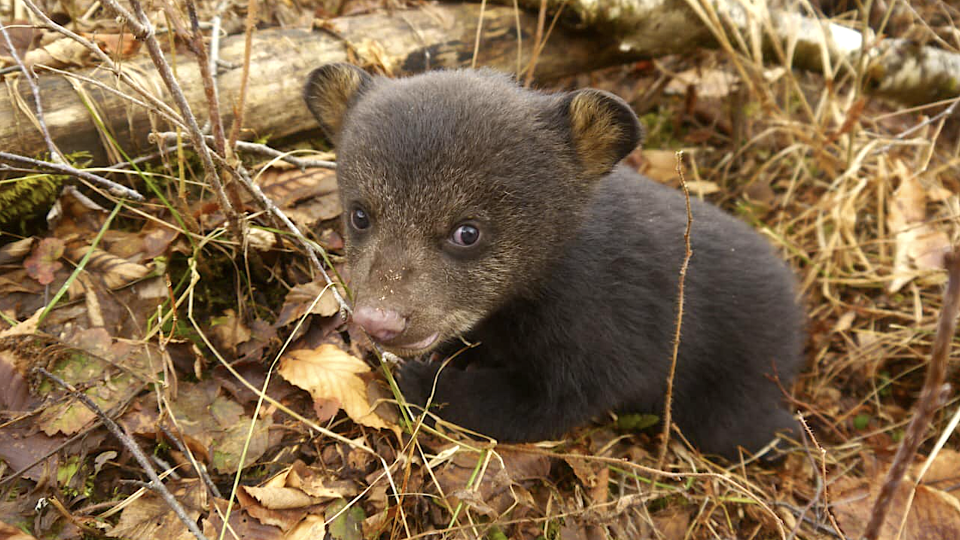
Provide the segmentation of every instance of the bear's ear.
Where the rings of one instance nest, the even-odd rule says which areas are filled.
[[[372,80],[371,76],[358,67],[344,63],[332,63],[321,66],[310,73],[304,91],[304,98],[308,108],[316,118],[329,139],[335,143],[340,132],[347,111],[354,101],[369,85]]]
[[[561,116],[565,118],[570,132],[570,138],[585,174],[589,176],[599,176],[610,172],[616,164],[630,153],[643,141],[643,130],[636,115],[630,106],[620,98],[610,93],[594,89],[585,89],[565,95],[561,103]]]

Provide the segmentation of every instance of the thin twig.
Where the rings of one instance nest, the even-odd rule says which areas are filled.
[[[31,90],[35,102],[36,118],[42,134],[50,153],[50,159],[56,163],[65,163],[67,162],[54,143],[51,137],[45,121],[39,89],[34,79],[35,75],[22,61],[10,37],[5,24],[0,24],[0,28],[9,51],[9,53],[19,67]]]
[[[950,386],[944,384],[949,354],[953,337],[956,330],[958,312],[960,312],[960,249],[956,249],[945,256],[945,264],[948,275],[948,283],[934,341],[930,362],[927,369],[927,375],[912,417],[873,507],[870,519],[862,536],[863,540],[874,540],[878,537],[894,495],[902,480],[907,468],[912,461],[918,450],[929,423],[938,409],[943,405]]]
[[[229,138],[228,147],[232,148],[239,137],[243,122],[247,88],[248,84],[251,58],[252,44],[252,34],[256,26],[258,6],[258,0],[248,0],[245,34],[243,67],[241,73],[240,87],[237,101],[234,106],[234,120],[231,127]]]
[[[208,474],[206,468],[197,462],[192,452],[187,447],[184,442],[165,425],[161,422],[159,426],[168,439],[174,442],[180,452],[187,456],[196,471],[212,495],[218,498],[224,498]]]
[[[676,321],[671,362],[666,383],[666,391],[663,418],[663,426],[661,438],[661,446],[658,459],[658,469],[663,469],[669,444],[672,413],[673,388],[679,350],[684,307],[684,287],[686,274],[692,254],[690,235],[693,219],[689,192],[684,178],[682,166],[683,151],[676,151],[676,170],[679,176],[680,184],[685,198],[686,212],[686,224],[684,235],[685,254],[679,273]]]
[[[240,141],[236,141],[233,146],[239,150],[247,151],[276,158],[296,166],[302,170],[309,168],[321,168],[336,169],[336,163],[331,161],[306,159],[297,158],[263,144]],[[176,143],[177,138],[177,134],[173,132],[163,132],[155,135],[168,144]],[[212,143],[212,138],[208,135],[205,140]]]
[[[210,67],[208,56],[201,31],[194,0],[186,0],[186,6],[191,26],[191,33],[187,42],[197,58],[198,66],[203,84],[209,111],[209,120],[214,140],[214,147],[217,152],[224,155],[226,145],[224,131],[219,105],[219,92]]]
[[[806,434],[810,439],[818,450],[820,454],[819,472],[820,476],[820,485],[817,490],[822,492],[824,510],[833,529],[838,537],[842,537],[842,530],[836,520],[829,500],[829,485],[826,468],[826,460],[827,452],[820,444],[804,419],[801,415],[799,419]],[[815,497],[812,502],[816,501]]]
[[[143,485],[158,494],[169,506],[192,534],[199,540],[207,540],[196,524],[196,520],[189,517],[183,507],[161,481],[150,461],[135,442],[94,401],[64,380],[43,368],[37,367],[36,371],[65,389],[69,392],[85,406],[97,415],[106,428],[129,450],[151,480]]]
[[[143,201],[144,197],[137,192],[133,190],[102,177],[76,168],[67,164],[61,164],[38,160],[15,154],[0,151],[0,160],[4,160],[27,165],[46,171],[73,176],[102,186],[116,196],[123,197],[139,201]],[[0,165],[0,169],[4,168],[4,165]]]
[[[543,39],[543,35],[545,23],[547,6],[547,0],[541,0],[541,3],[538,15],[537,26],[531,58],[528,64],[524,82],[524,87],[529,88],[532,83],[534,70],[536,64],[538,60],[541,49],[541,43]]]

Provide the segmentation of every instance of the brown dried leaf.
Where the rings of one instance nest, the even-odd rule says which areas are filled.
[[[229,519],[230,527],[223,538],[242,540],[279,540],[286,538],[281,529],[275,526],[260,523],[257,519],[253,519],[244,509],[239,509],[234,506]],[[212,511],[208,513],[203,525],[203,532],[208,539],[220,538],[222,523],[220,516],[226,514],[227,502],[216,498],[213,503],[219,508],[220,512]]]
[[[212,326],[210,332],[219,345],[234,353],[240,343],[244,343],[250,340],[252,335],[251,330],[238,319],[236,312],[232,309],[226,309],[223,316],[214,318],[211,322]]]
[[[150,269],[146,266],[132,262],[100,249],[94,249],[92,254],[85,267],[86,272],[98,273],[106,286],[111,289],[116,289],[143,278],[150,273]],[[72,249],[67,251],[68,258],[79,261],[92,249],[88,246]]]
[[[366,384],[360,375],[370,373],[370,368],[361,360],[330,344],[324,344],[313,350],[306,349],[291,351],[282,357],[278,373],[289,382],[309,392],[314,399],[334,399],[340,402],[342,408],[353,421],[376,429],[392,427],[375,413],[367,399]]]
[[[23,20],[13,20],[5,24],[7,33],[17,55],[22,58],[40,34],[40,31],[33,26],[29,21]],[[6,41],[0,33],[0,57],[6,57],[10,60],[9,64],[13,63],[9,48]]]
[[[289,531],[299,523],[306,516],[317,509],[311,498],[298,490],[288,488],[285,486],[288,469],[267,481],[263,487],[240,487],[237,492],[237,497],[242,508],[261,523],[278,527],[284,531]]]
[[[285,540],[311,540],[324,538],[326,534],[325,520],[323,516],[313,515],[308,515],[289,532],[284,536]]]
[[[76,347],[54,358],[40,357],[31,361],[41,366],[53,361],[47,368],[67,382],[75,386],[88,388],[83,392],[103,410],[112,410],[117,404],[128,402],[142,387],[142,381],[148,379],[144,362],[145,345],[135,347],[125,342],[115,342],[103,328],[95,328],[79,332],[70,344]],[[37,418],[37,425],[48,435],[59,433],[71,435],[80,431],[96,418],[96,414],[78,401],[71,399],[56,404],[43,410]],[[50,382],[43,382],[40,392],[58,390]],[[113,366],[122,364],[125,369],[119,370]]]
[[[167,540],[189,540],[195,538],[176,515],[170,506],[159,496],[147,490],[143,495],[125,507],[116,526],[108,531],[109,536],[126,538],[132,540],[153,540],[160,538]],[[207,505],[206,490],[198,480],[183,480],[178,482],[169,480],[166,485],[181,504],[189,517],[195,522]]]
[[[960,501],[946,492],[923,485],[918,486],[906,517],[903,534],[898,534],[913,482],[903,482],[894,495],[889,512],[881,528],[878,540],[894,540],[898,538],[908,538],[912,540],[954,540],[960,537]],[[866,480],[851,478],[842,478],[837,481],[832,498],[836,517],[845,534],[851,538],[859,538],[863,533],[884,476],[880,473],[876,477]]]
[[[926,190],[918,177],[903,170],[901,165],[901,184],[893,194],[888,204],[887,226],[896,239],[894,261],[893,278],[888,286],[888,291],[892,293],[897,291],[917,276],[919,272],[943,268],[943,255],[951,249],[950,239],[945,231],[937,229],[927,221],[926,205],[928,200]]]
[[[954,490],[955,486],[960,485],[960,451],[947,448],[943,448],[939,452],[924,475],[922,479],[923,484],[936,488],[944,489],[955,498],[960,499],[960,491]],[[919,473],[919,466],[914,470]]]
[[[277,203],[291,219],[300,224],[309,225],[338,217],[342,212],[339,200],[335,171],[328,169],[309,169],[302,171],[295,169],[284,170],[272,167],[261,174],[261,183],[264,193]]]
[[[13,263],[20,260],[30,252],[34,242],[34,238],[28,237],[10,243],[0,247],[0,266]]]
[[[54,237],[49,237],[42,240],[34,249],[31,254],[24,262],[24,267],[30,277],[44,285],[48,285],[53,282],[55,272],[64,266],[59,260],[64,252],[64,242],[58,238]]]
[[[339,305],[332,291],[332,287],[328,287],[325,280],[321,279],[295,286],[288,293],[286,297],[276,324],[277,327],[284,326],[303,317],[307,312],[325,317],[334,315],[339,312]]]
[[[81,67],[90,63],[91,54],[85,46],[71,38],[64,37],[38,48],[28,51],[23,58],[24,63],[28,66],[40,64],[56,68],[75,66]]]
[[[97,45],[112,57],[118,56],[125,58],[135,55],[139,50],[141,43],[130,33],[117,34],[103,33],[89,34],[91,33],[80,33],[85,37],[96,42]]]
[[[679,181],[679,177],[676,172],[676,152],[669,150],[645,149],[641,152],[642,159],[642,163],[638,171],[659,183],[673,185],[677,185]]]
[[[450,497],[468,504],[475,510],[492,516],[501,514],[514,505],[524,503],[515,498],[512,488],[525,481],[547,477],[551,465],[549,457],[539,454],[498,449],[497,454],[491,457],[484,470],[484,476],[472,480],[481,456],[479,452],[460,450],[455,453],[449,463],[441,465],[435,475],[442,490]],[[476,494],[467,496],[468,491]],[[460,494],[459,498],[450,494]]]

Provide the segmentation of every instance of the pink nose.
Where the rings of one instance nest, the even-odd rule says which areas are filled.
[[[366,306],[362,306],[355,309],[353,313],[353,321],[358,324],[372,337],[378,341],[388,341],[399,335],[405,329],[407,320],[395,311],[386,309],[376,308]]]

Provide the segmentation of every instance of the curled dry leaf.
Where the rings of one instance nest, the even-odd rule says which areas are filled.
[[[130,33],[115,34],[109,33],[97,33],[95,34],[85,33],[80,34],[93,41],[111,57],[119,56],[125,58],[131,57],[139,51],[141,43]]]
[[[41,47],[28,51],[23,58],[24,63],[28,66],[40,64],[56,68],[75,66],[80,67],[90,64],[91,54],[84,45],[70,38],[65,37],[54,41]]]
[[[64,252],[64,242],[58,238],[54,237],[49,237],[42,240],[34,249],[31,254],[24,262],[24,267],[30,277],[44,285],[48,285],[53,282],[55,272],[64,266],[59,260]]]
[[[340,495],[332,493],[327,496],[314,496],[305,492],[292,477],[292,470],[300,465],[296,464],[293,467],[286,469],[269,480],[262,486],[240,486],[237,495],[242,507],[261,523],[278,527],[284,531],[295,530],[304,519],[323,509],[322,504]]]
[[[12,263],[20,260],[30,252],[34,242],[34,238],[28,237],[10,243],[0,247],[0,266]]]
[[[237,316],[235,310],[231,309],[226,309],[222,317],[217,317],[212,320],[211,334],[219,345],[235,353],[239,344],[244,343],[250,340],[252,335],[251,331]]]
[[[111,289],[119,288],[148,275],[151,270],[146,266],[132,262],[100,249],[94,249],[92,254],[85,267],[86,272],[98,273],[106,286]],[[88,246],[72,249],[67,251],[68,258],[78,261],[92,248]]]
[[[927,191],[917,176],[910,173],[899,163],[901,182],[888,204],[887,226],[896,239],[895,248],[893,278],[887,287],[890,293],[896,292],[917,276],[918,271],[936,270],[942,268],[944,255],[951,247],[950,240],[946,232],[935,228],[927,219],[926,205],[928,198]]]
[[[351,419],[358,423],[377,429],[391,427],[387,422],[375,413],[367,398],[366,384],[361,375],[369,373],[370,369],[363,361],[330,344],[324,344],[313,350],[306,349],[291,351],[283,356],[278,372],[282,377],[292,384],[308,391],[315,400],[326,399],[335,399]]]
[[[335,315],[339,310],[339,305],[331,289],[322,278],[315,281],[293,287],[287,294],[277,322],[278,327],[284,326],[293,322],[304,316],[307,312],[325,317]],[[319,300],[314,304],[314,300],[319,296]]]

